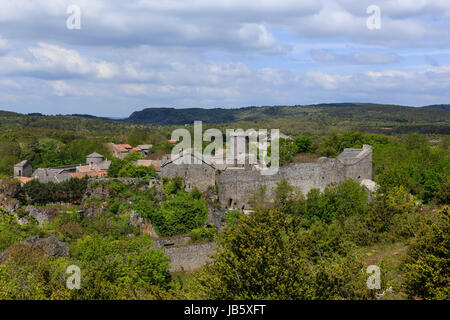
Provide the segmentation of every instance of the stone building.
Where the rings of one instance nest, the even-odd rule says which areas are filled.
[[[359,182],[372,179],[372,148],[368,145],[364,145],[362,149],[346,149],[336,158],[319,158],[316,162],[306,163],[293,163],[287,166],[280,167],[277,173],[272,175],[262,175],[257,165],[247,166],[228,165],[220,170],[207,158],[195,152],[184,152],[173,159],[162,164],[161,169],[161,177],[168,177],[180,176],[184,179],[188,190],[196,187],[201,191],[206,191],[210,185],[219,189],[219,202],[228,208],[244,209],[248,204],[248,196],[262,185],[266,185],[267,195],[271,198],[278,182],[286,179],[292,186],[297,187],[305,194],[315,187],[323,191],[329,184],[342,182],[348,179],[352,179]],[[197,163],[193,163],[192,158],[197,158]]]
[[[89,167],[90,171],[107,171],[109,168],[111,164],[111,160],[105,159],[104,156],[98,153],[94,152],[95,153],[89,154],[86,158],[86,163]]]
[[[178,155],[173,157],[162,164],[160,174],[163,177],[168,177],[173,178],[176,176],[183,178],[185,182],[187,191],[191,191],[195,186],[202,192],[206,192],[209,186],[215,186],[216,168],[213,163],[196,151],[188,148]]]
[[[50,182],[59,183],[70,179],[71,178],[81,178],[85,176],[94,177],[106,177],[108,168],[111,164],[111,161],[106,159],[101,155],[94,152],[86,157],[86,164],[58,166],[59,167],[39,168],[32,172],[31,164],[26,160],[25,160],[14,166],[14,175],[16,178],[23,177],[27,177],[38,180],[44,183]],[[30,179],[23,179],[19,179],[23,184],[32,180]]]
[[[33,170],[32,171],[32,166],[30,162],[26,160],[24,160],[19,163],[15,165],[14,166],[14,177],[31,177]]]

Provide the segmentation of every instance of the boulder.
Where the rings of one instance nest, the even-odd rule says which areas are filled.
[[[130,220],[129,218],[128,224],[134,227],[139,227],[140,231],[141,234],[145,234],[149,235],[153,237],[157,237],[157,235],[149,219],[144,218],[140,216],[133,210],[131,210]]]
[[[25,211],[28,215],[36,220],[41,228],[44,226],[45,222],[50,221],[57,215],[55,209],[39,208],[32,206],[26,206]]]
[[[4,263],[9,257],[10,250],[11,250],[15,247],[21,246],[27,248],[32,251],[38,250],[44,254],[51,257],[56,258],[67,256],[69,256],[69,250],[66,244],[53,235],[49,235],[48,237],[44,238],[37,236],[31,237],[24,240],[18,243],[12,245],[2,252],[0,254],[0,263]]]
[[[40,249],[48,256],[56,258],[65,256],[69,256],[69,250],[65,243],[61,241],[54,235],[51,235],[46,238],[42,238],[38,236],[33,237],[25,239],[23,243],[27,246],[36,249]]]
[[[20,206],[20,201],[18,200],[21,189],[20,184],[18,180],[12,179],[0,179],[0,207],[4,208],[8,212],[13,212],[17,210]]]

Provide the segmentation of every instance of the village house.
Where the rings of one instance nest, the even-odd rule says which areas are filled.
[[[106,159],[101,155],[94,152],[86,157],[86,164],[70,165],[46,168],[38,168],[33,172],[31,164],[26,160],[19,163],[14,166],[14,177],[24,184],[34,179],[36,179],[44,183],[50,182],[59,183],[70,179],[71,178],[82,178],[86,176],[93,177],[103,177],[107,176],[107,171],[112,162]]]
[[[156,172],[159,172],[161,168],[161,160],[138,160],[132,163],[136,166],[144,166],[146,167],[153,166]]]

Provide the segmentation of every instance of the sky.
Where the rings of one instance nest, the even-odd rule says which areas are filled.
[[[0,0],[0,109],[24,113],[40,112],[46,114],[88,114],[111,117],[126,117],[134,111],[149,107],[204,108],[230,108],[267,105],[292,105],[339,102],[368,102],[417,106],[450,103],[450,0],[164,0]]]

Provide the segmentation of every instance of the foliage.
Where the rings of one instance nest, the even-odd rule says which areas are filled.
[[[314,148],[315,149],[311,138],[307,136],[297,136],[299,137],[295,138],[294,143],[295,146],[294,151],[295,153],[308,152],[314,152]]]
[[[204,267],[197,277],[201,290],[206,297],[214,299],[348,299],[368,298],[369,294],[364,284],[364,278],[360,270],[362,265],[349,255],[339,258],[334,257],[324,258],[314,261],[305,248],[306,243],[293,233],[285,214],[277,210],[271,209],[255,210],[250,217],[244,216],[240,219],[240,223],[234,227],[225,229],[219,236],[220,249],[213,263]]]
[[[367,192],[356,182],[352,180],[348,180],[338,185],[333,185],[325,188],[324,192],[322,193],[317,189],[312,189],[308,194],[306,203],[307,207],[306,219],[312,221],[321,220],[327,222],[329,222],[337,218],[341,218],[354,215],[364,215],[367,210]]]
[[[418,297],[426,299],[439,299],[448,300],[450,297],[450,268],[449,261],[450,239],[450,218],[448,212],[448,208],[439,213],[438,218],[436,222],[431,221],[420,229],[419,233],[410,247],[404,262],[404,275],[405,279],[404,286],[406,291],[410,297]]]
[[[231,210],[233,211],[228,211],[225,216],[225,221],[227,226],[235,226],[238,224],[239,220],[243,215],[243,213],[239,210]]]
[[[193,242],[206,241],[213,241],[216,234],[216,228],[206,228],[202,227],[204,228],[197,228],[190,231],[189,234]]]
[[[23,189],[27,199],[27,202],[31,204],[37,204],[44,205],[49,203],[62,202],[79,204],[83,197],[87,187],[88,178],[86,177],[81,179],[74,178],[58,183],[49,182],[45,183],[40,182],[37,180],[33,180],[24,185]]]
[[[122,167],[119,171],[117,175],[119,177],[143,178],[150,178],[158,176],[153,166],[135,166],[133,163],[129,162],[127,164]]]
[[[161,208],[152,215],[151,220],[155,227],[159,235],[166,236],[171,236],[188,233],[192,230],[203,226],[207,217],[207,210],[206,201],[203,197],[199,198],[195,198],[190,194],[184,191],[180,191],[161,204]]]

